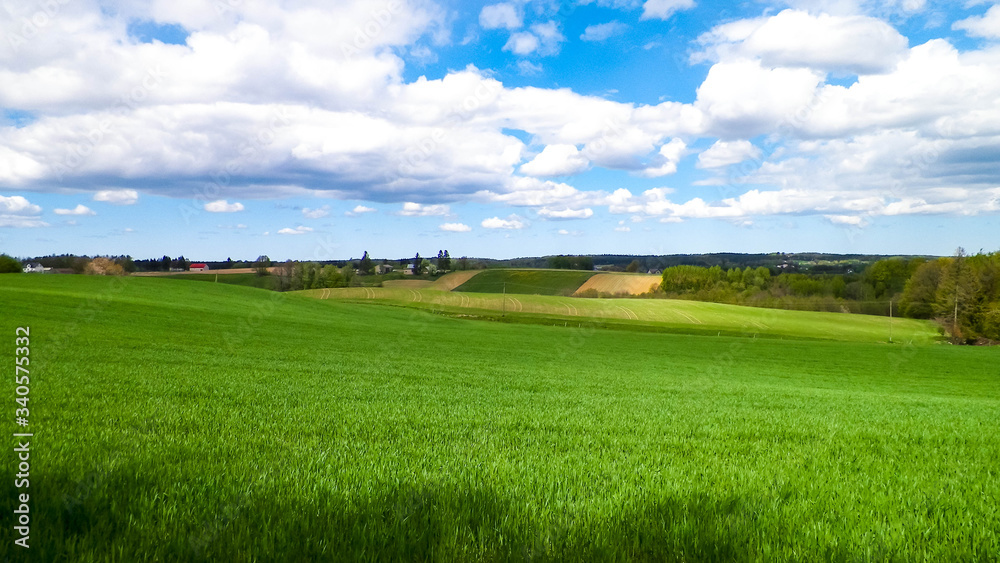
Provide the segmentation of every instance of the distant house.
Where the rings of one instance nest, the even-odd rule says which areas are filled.
[[[191,263],[189,270],[193,272],[203,272],[209,270],[209,266],[204,263]]]
[[[658,275],[662,274],[662,270],[658,269],[649,269],[648,272],[648,274],[654,275]]]
[[[406,268],[402,272],[406,275],[413,275],[414,273],[415,265],[411,263],[412,264],[407,264]]]
[[[376,265],[375,271],[377,275],[381,275],[389,273],[393,271],[394,267],[391,265],[386,264]]]
[[[29,263],[24,265],[23,270],[24,273],[44,273],[46,269],[39,263]]]

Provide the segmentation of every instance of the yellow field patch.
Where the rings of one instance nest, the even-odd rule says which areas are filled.
[[[603,273],[595,275],[585,282],[574,294],[578,295],[592,288],[602,294],[621,294],[636,295],[649,292],[660,284],[663,279],[658,275],[614,273]]]
[[[463,284],[480,272],[480,270],[472,270],[470,271],[461,271],[449,273],[434,281],[429,287],[432,289],[443,291],[451,291]]]

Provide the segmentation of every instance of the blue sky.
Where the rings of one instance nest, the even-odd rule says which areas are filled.
[[[693,0],[615,0],[472,2],[416,0],[263,3],[148,0],[140,2],[23,3],[0,12],[0,251],[23,257],[50,253],[175,255],[204,260],[251,258],[338,259],[361,256],[402,257],[448,249],[453,256],[508,257],[565,253],[835,252],[949,254],[956,248],[996,250],[1000,206],[1000,5],[990,2],[815,0],[728,3]]]

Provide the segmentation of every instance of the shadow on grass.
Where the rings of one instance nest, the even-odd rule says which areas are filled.
[[[273,490],[266,493],[215,489],[195,483],[158,483],[133,472],[97,473],[80,480],[32,481],[32,546],[28,554],[8,541],[0,551],[0,560],[65,561],[615,561],[737,561],[763,558],[788,559],[784,531],[777,514],[767,514],[764,530],[758,525],[765,505],[740,498],[667,498],[650,502],[639,509],[609,508],[602,512],[584,504],[574,510],[550,509],[517,499],[503,498],[490,489],[465,489],[431,486],[403,486],[361,499],[304,487],[312,492],[307,500]],[[813,545],[808,552],[799,551],[799,559],[845,561],[855,559],[842,551]],[[11,515],[15,490],[9,484],[0,510]]]

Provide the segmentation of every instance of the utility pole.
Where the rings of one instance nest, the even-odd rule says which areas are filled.
[[[892,329],[893,309],[893,304],[890,298],[889,307],[889,343],[892,343]]]
[[[957,326],[958,304],[958,297],[957,286],[956,284],[955,303],[953,322],[953,329],[952,334],[953,340],[956,336],[957,332]]]
[[[505,281],[503,285],[502,304],[502,317],[505,317],[506,301],[506,284]]]

